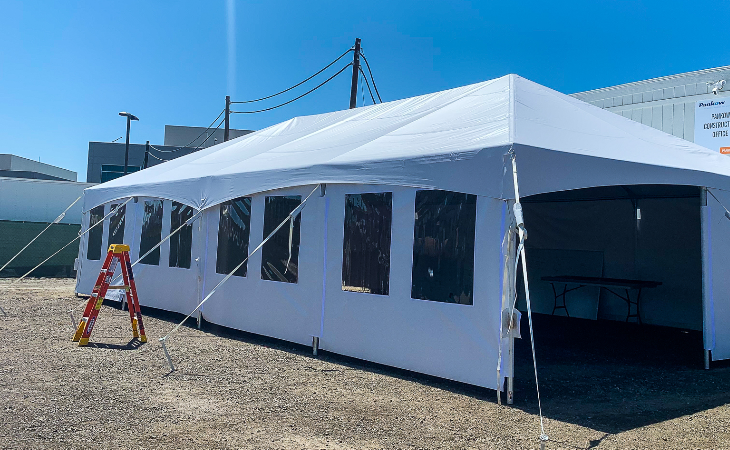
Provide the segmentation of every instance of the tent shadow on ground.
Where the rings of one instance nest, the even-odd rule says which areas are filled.
[[[730,403],[730,393],[724,388],[730,380],[730,365],[726,362],[713,363],[709,371],[703,370],[702,332],[611,321],[596,321],[535,314],[534,321],[537,363],[543,410],[545,417],[613,434],[691,414]],[[516,341],[515,384],[515,407],[531,413],[537,413],[534,376],[526,316],[522,328],[523,339]]]
[[[418,383],[497,404],[496,392],[493,390],[394,367],[320,350],[318,356],[312,355],[312,347],[298,344],[279,339],[247,332],[203,321],[202,328],[204,332],[228,339],[244,342],[328,362],[343,366],[342,372],[347,369],[361,370],[384,375]],[[185,316],[181,314],[146,306],[141,306],[142,315],[170,322],[171,328],[182,320]],[[183,327],[191,328],[197,328],[196,318],[190,317]],[[103,304],[121,310],[120,303],[106,299]],[[199,373],[192,374],[174,371],[173,374],[199,376],[206,375]],[[322,369],[323,372],[341,371],[337,369]],[[304,370],[313,369],[307,365]]]
[[[549,419],[570,423],[610,434],[614,434],[706,410],[730,403],[730,392],[723,389],[730,381],[730,362],[713,362],[711,371],[703,370],[702,332],[610,321],[595,321],[534,314],[534,321],[538,370],[544,416]],[[203,321],[203,330],[218,336],[330,362],[351,369],[362,370],[410,381],[496,404],[496,393],[492,390],[322,351],[313,357],[311,347],[233,329]],[[515,370],[516,374],[514,407],[534,415],[538,413],[527,318],[524,313],[522,328],[523,339],[516,340]],[[143,314],[174,323],[180,322],[184,315],[142,306]],[[196,320],[191,318],[185,325],[191,328],[196,327]],[[118,308],[118,302],[104,302]]]

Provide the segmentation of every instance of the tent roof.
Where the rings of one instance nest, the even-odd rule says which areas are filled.
[[[296,118],[85,190],[85,209],[110,201],[131,196],[148,196],[175,200],[198,208],[211,206],[236,197],[281,188],[322,183],[345,183],[395,185],[451,190],[501,198],[512,198],[511,180],[505,176],[506,156],[511,146],[516,154],[522,195],[582,188],[623,184],[667,184],[708,186],[730,190],[730,159],[726,156],[588,104],[515,75],[508,75],[500,78],[436,93],[344,111]]]

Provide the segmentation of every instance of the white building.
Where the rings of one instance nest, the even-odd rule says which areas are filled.
[[[727,132],[730,128],[730,123],[726,123],[719,127],[705,124],[727,121],[730,113],[730,85],[725,83],[730,80],[730,66],[720,67],[645,80],[572,94],[576,98],[673,135],[718,151],[720,147],[727,147],[730,152],[730,137]],[[713,118],[713,114],[728,113],[724,120],[720,118]]]
[[[78,235],[81,221],[82,202],[78,201],[59,219],[64,210],[82,195],[84,189],[94,185],[90,183],[77,183],[75,172],[13,155],[0,155],[0,268],[21,249],[50,224],[54,222],[43,235],[9,265],[0,275],[7,276],[16,276],[24,274]],[[60,276],[72,276],[78,247],[73,245],[55,257],[32,275]]]

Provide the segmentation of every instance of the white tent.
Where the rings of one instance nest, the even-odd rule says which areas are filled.
[[[327,187],[308,201],[302,213],[298,249],[296,282],[278,282],[260,277],[261,252],[251,255],[246,276],[232,276],[201,309],[206,321],[303,344],[317,337],[321,348],[337,353],[490,388],[501,388],[501,376],[510,375],[509,366],[496,375],[500,358],[502,309],[511,302],[512,290],[509,281],[514,254],[511,204],[514,200],[510,151],[515,155],[522,197],[552,192],[621,185],[672,185],[706,187],[722,202],[730,205],[730,158],[593,106],[511,74],[498,79],[428,95],[322,115],[299,117],[145,170],[85,190],[83,227],[89,228],[93,208],[106,204],[104,211],[130,197],[136,198],[126,206],[125,221],[104,226],[104,233],[85,235],[80,248],[77,293],[90,294],[102,262],[87,257],[91,240],[106,248],[111,228],[120,226],[135,260],[144,244],[141,236],[160,227],[163,238],[177,226],[169,211],[183,203],[203,212],[190,231],[191,268],[168,267],[171,243],[162,244],[158,263],[134,267],[141,304],[188,314],[226,274],[217,265],[223,254],[217,251],[220,223],[230,200],[246,196],[245,213],[250,215],[247,249],[254,249],[272,229],[263,216],[271,196],[306,196],[319,184]],[[448,294],[452,302],[426,301],[414,293],[414,225],[419,219],[413,203],[424,189],[475,195],[473,258],[465,272],[472,271],[472,292]],[[343,248],[346,194],[387,192],[392,194],[392,216],[388,221],[389,244],[387,296],[343,287]],[[720,274],[730,245],[730,225],[721,206],[712,197],[702,209],[703,249],[702,266],[705,348],[712,351],[713,359],[730,358],[730,283]],[[150,203],[162,199],[161,225],[149,226]]]

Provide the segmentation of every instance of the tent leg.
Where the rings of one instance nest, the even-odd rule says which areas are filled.
[[[710,223],[709,211],[707,199],[707,188],[703,187],[700,190],[701,247],[702,267],[702,299],[703,321],[703,338],[704,360],[704,369],[709,371],[710,361],[710,349],[712,348],[714,323],[714,319],[711,312],[712,308],[712,289],[710,268],[711,266],[710,256],[711,240],[709,229]]]
[[[313,335],[312,342],[313,355],[316,356],[318,355],[319,339],[319,337]]]
[[[197,329],[200,330],[202,325],[202,311],[198,310],[197,317]]]
[[[508,356],[507,363],[509,366],[509,372],[510,376],[506,377],[507,385],[507,404],[512,405],[514,401],[514,338],[512,330],[509,336]]]
[[[511,406],[514,402],[514,388],[513,384],[514,377],[506,377],[507,385],[507,404]]]

